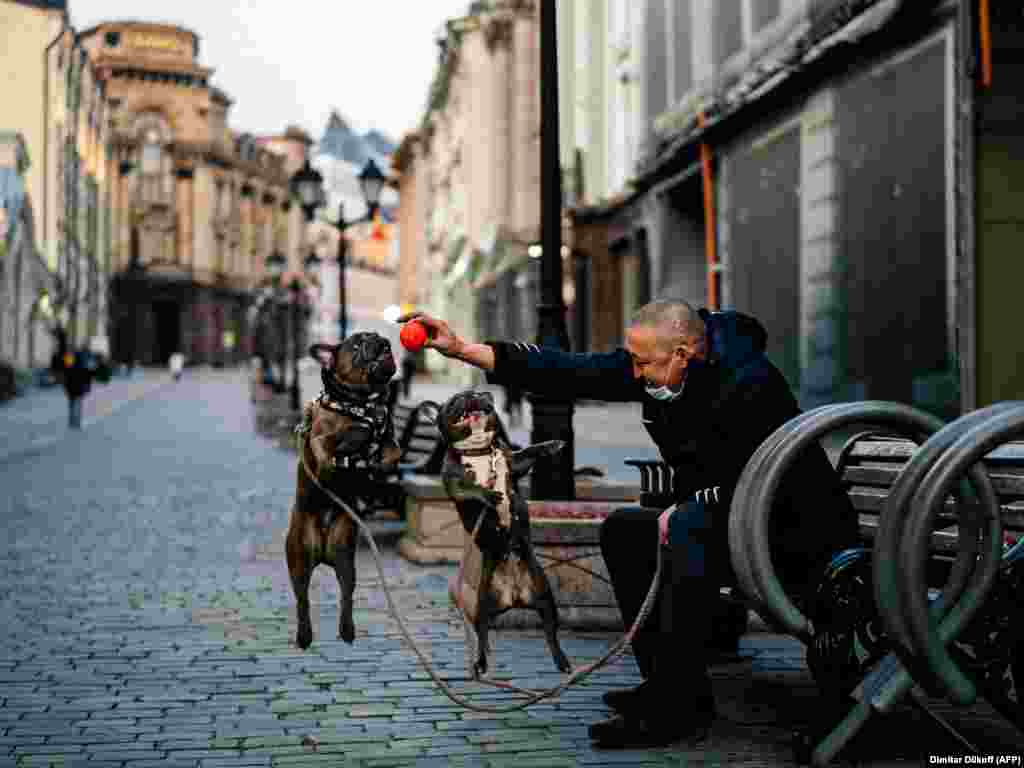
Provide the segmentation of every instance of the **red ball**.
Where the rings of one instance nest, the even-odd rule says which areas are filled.
[[[420,351],[427,339],[427,331],[424,325],[416,321],[412,321],[405,324],[400,331],[400,340],[403,346],[408,350],[412,352]]]

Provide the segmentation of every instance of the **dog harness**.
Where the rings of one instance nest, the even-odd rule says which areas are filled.
[[[337,382],[329,372],[323,370],[321,374],[324,387],[317,399],[317,403],[324,408],[346,416],[354,422],[367,428],[371,435],[371,439],[358,454],[344,454],[336,457],[339,468],[351,468],[364,467],[371,463],[379,462],[385,441],[392,430],[392,415],[386,401],[386,392],[377,392],[369,393],[352,389]]]

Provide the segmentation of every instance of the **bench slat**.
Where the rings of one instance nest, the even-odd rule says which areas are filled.
[[[876,486],[888,488],[893,484],[898,476],[903,465],[895,465],[884,467],[861,465],[851,466],[844,472],[843,479],[844,483],[856,486]],[[995,490],[1001,496],[1024,497],[1024,476],[1006,473],[1004,469],[998,472],[989,470],[989,475]]]
[[[880,512],[883,504],[888,494],[888,489],[883,490],[871,487],[856,486],[848,490],[848,494],[856,510],[861,513],[868,513],[877,516]],[[1024,502],[1014,501],[1015,502],[1001,504],[1004,529],[1014,532],[1024,531]],[[951,499],[947,504],[947,508],[955,507]],[[952,519],[943,514],[942,519]]]
[[[915,449],[915,445],[911,442],[903,440],[871,439],[866,439],[858,442],[854,447],[851,453],[851,458],[865,458],[869,457],[898,459],[906,461]],[[1024,442],[1017,441],[1001,445],[985,457],[985,462],[1012,462],[1019,465],[1024,462]]]

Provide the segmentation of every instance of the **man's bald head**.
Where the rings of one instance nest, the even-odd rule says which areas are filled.
[[[663,299],[651,302],[637,309],[631,318],[630,327],[645,327],[655,329],[657,336],[658,346],[667,352],[679,346],[686,346],[692,349],[702,347],[705,335],[705,323],[696,310],[687,302],[675,299]]]

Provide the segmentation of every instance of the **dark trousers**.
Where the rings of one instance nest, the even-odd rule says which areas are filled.
[[[658,718],[671,703],[673,713],[688,706],[701,706],[712,693],[707,669],[714,638],[713,626],[726,608],[719,598],[719,587],[728,577],[728,554],[726,540],[721,530],[712,530],[708,508],[693,505],[679,507],[672,517],[669,546],[662,548],[663,558],[661,588],[646,621],[634,637],[633,650],[641,674],[649,683],[648,699],[652,705],[651,719]],[[601,528],[601,547],[625,627],[632,626],[651,584],[656,569],[658,545],[657,520],[662,510],[638,507],[618,509],[606,519]]]
[[[68,397],[69,406],[69,427],[75,429],[81,429],[82,409],[82,397]]]

